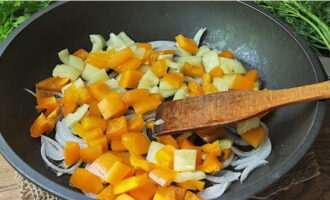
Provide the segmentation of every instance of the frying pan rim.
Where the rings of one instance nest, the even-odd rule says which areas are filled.
[[[251,184],[240,191],[232,195],[224,194],[222,197],[230,199],[235,199],[239,196],[240,198],[244,199],[262,190],[284,174],[290,169],[299,161],[309,148],[317,135],[318,134],[324,119],[326,108],[326,101],[318,101],[316,105],[316,110],[313,114],[313,122],[304,141],[298,146],[297,151],[294,152],[287,158],[286,165],[268,172],[266,175],[267,179],[263,178],[258,184],[259,187],[255,187],[255,184]],[[22,160],[10,147],[5,140],[0,131],[0,152],[9,163],[21,174],[42,188],[62,198],[71,199],[92,199],[80,193],[71,190],[64,186],[60,185],[40,174]],[[318,82],[326,80],[319,61],[302,39],[301,39],[292,31],[290,27],[267,11],[260,8],[255,4],[251,2],[245,2],[237,1],[240,3],[250,8],[266,17],[274,22],[288,33],[296,42],[304,52],[309,61],[314,72],[315,78]],[[7,47],[18,34],[27,26],[36,19],[51,10],[68,2],[57,2],[36,13],[19,26],[4,40],[0,46],[0,58]]]

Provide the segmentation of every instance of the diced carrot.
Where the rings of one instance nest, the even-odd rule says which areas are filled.
[[[80,149],[80,157],[83,161],[85,163],[90,163],[94,161],[103,154],[103,151],[101,145],[95,145],[97,146],[93,146],[82,149]]]
[[[153,198],[153,200],[175,200],[175,192],[174,188],[170,187],[157,187],[156,193],[155,194]]]
[[[123,145],[121,139],[112,139],[111,142],[111,147],[112,151],[122,152],[123,151],[127,151],[126,147]]]
[[[205,182],[203,181],[191,180],[189,180],[184,182],[178,183],[177,182],[178,186],[179,186],[185,189],[190,190],[197,190],[202,191],[204,190]]]
[[[228,50],[225,50],[218,55],[221,57],[226,57],[224,58],[234,59],[235,58],[233,53],[232,52]]]
[[[264,140],[266,136],[266,132],[264,128],[260,126],[258,127],[248,131],[245,133],[241,135],[242,139],[248,143],[249,144],[256,148],[260,145],[263,140],[264,142]]]
[[[198,196],[198,195],[193,193],[193,192],[188,191],[186,194],[185,198],[183,199],[186,200],[202,200],[204,199]]]
[[[152,183],[148,183],[143,186],[129,192],[130,195],[137,200],[151,200],[155,193],[157,189],[155,185]]]
[[[140,101],[134,104],[133,105],[134,111],[139,114],[142,114],[149,111],[156,110],[158,107],[162,102],[157,98],[153,96],[148,96],[144,101]]]
[[[125,105],[121,100],[119,95],[108,95],[102,99],[98,104],[98,107],[104,119],[108,119],[116,116],[119,114],[120,114],[127,109]]]
[[[186,62],[185,61],[183,69],[183,73],[188,76],[195,77],[203,77],[201,76],[205,73],[203,65],[191,65],[190,63]]]
[[[65,146],[64,147],[64,161],[67,166],[70,166],[74,164],[79,161],[80,157],[80,147],[78,143],[74,142],[66,142]]]
[[[134,70],[126,70],[122,75],[119,82],[119,86],[123,88],[135,88],[139,85],[138,84],[144,73],[142,71]]]
[[[230,149],[226,149],[222,150],[223,154],[222,156],[222,160],[224,160],[224,161],[228,159],[232,152],[233,151],[229,148]]]
[[[143,169],[145,171],[149,172],[153,170],[155,166],[154,165],[153,163],[149,162],[143,158],[143,157],[139,155],[131,154],[130,157],[130,162],[132,166],[136,169]]]
[[[127,124],[129,132],[130,131],[135,131],[140,132],[143,128],[145,124],[145,120],[144,122],[143,118],[141,114],[138,114],[137,116],[130,120],[129,120]]]
[[[183,74],[174,72],[170,72],[170,73],[165,74],[163,78],[164,82],[165,81],[169,84],[175,88],[179,88],[183,82],[184,81],[184,77]]]
[[[146,154],[148,151],[150,143],[150,140],[143,134],[139,132],[129,132],[122,135],[122,144],[127,148],[130,153],[137,154],[137,155]]]
[[[167,73],[167,66],[166,61],[165,59],[161,59],[152,63],[152,67],[151,69],[154,74],[159,78],[163,76]]]
[[[199,85],[193,80],[190,80],[188,83],[188,88],[190,91],[190,96],[196,96],[204,94],[203,88]]]
[[[153,170],[148,175],[150,179],[151,179],[159,185],[163,187],[165,187],[169,185],[173,182],[174,178],[175,178],[176,172],[170,169],[162,168],[157,168]]]
[[[216,172],[223,168],[223,164],[218,160],[216,156],[208,154],[206,157],[206,158],[201,165],[197,166],[197,169],[203,171],[207,173],[211,173]]]
[[[116,195],[113,192],[113,187],[114,186],[110,185],[108,186],[98,194],[97,193],[96,199],[101,200],[114,200]]]
[[[79,49],[75,52],[74,51],[73,55],[78,57],[82,59],[82,60],[86,60],[89,54],[87,51],[81,48]]]
[[[53,96],[51,97],[44,97],[40,99],[37,106],[35,107],[40,111],[45,109],[46,110],[45,115],[47,116],[56,109],[59,105],[55,97]]]
[[[136,200],[134,198],[129,195],[125,193],[121,194],[114,199],[116,200]]]
[[[131,168],[127,165],[120,161],[116,161],[118,162],[115,162],[109,171],[105,179],[105,181],[111,184],[115,184],[118,183],[130,172]]]
[[[40,137],[43,133],[48,132],[50,132],[54,127],[55,120],[52,118],[50,119],[45,117],[45,116],[42,112],[35,120],[32,124],[30,128],[30,132],[32,137]]]
[[[108,123],[106,132],[108,139],[120,139],[123,134],[128,132],[127,126],[127,122],[125,117],[124,116],[120,116],[122,117],[112,119],[108,121]]]
[[[121,158],[117,156],[112,152],[106,152],[94,161],[87,169],[92,173],[96,175],[102,179],[104,181],[109,172],[111,168],[117,161],[121,161]]]
[[[165,136],[160,136],[156,137],[157,141],[161,143],[173,146],[173,147],[178,149],[179,147],[179,146],[176,140],[170,135],[163,135]]]
[[[43,80],[37,83],[36,86],[37,88],[48,91],[61,92],[61,90],[63,87],[64,86],[70,82],[70,79],[57,77],[50,77],[48,78]]]
[[[219,78],[223,77],[223,73],[222,69],[218,66],[216,67],[215,67],[208,73],[213,77],[219,77]]]
[[[155,159],[160,166],[168,168],[173,169],[174,153],[175,150],[177,149],[170,145],[165,145],[165,146],[161,148],[161,149],[157,151],[155,155]]]
[[[175,192],[175,200],[184,200],[185,197],[187,192],[187,189],[181,187],[173,186],[169,186],[169,188],[172,188]]]
[[[148,183],[150,183],[150,181],[147,176],[147,174],[142,174],[142,175],[130,177],[130,178],[125,179],[117,184],[114,184],[114,194],[119,194],[131,191],[143,186]]]
[[[88,91],[90,92],[90,95],[98,101],[101,101],[111,90],[111,88],[103,81],[105,80],[100,80],[92,84],[88,87]]]
[[[108,61],[108,65],[109,67],[114,69],[121,64],[130,59],[133,58],[133,53],[130,47],[125,48],[111,55]]]
[[[147,89],[134,89],[126,92],[121,95],[121,99],[126,105],[130,106],[137,102],[145,100],[149,95],[149,90]]]
[[[107,123],[102,117],[90,115],[86,115],[81,119],[81,123],[84,129],[89,130],[97,128],[99,128],[103,131],[105,131],[106,127],[107,127]]]
[[[210,144],[203,144],[205,145],[201,146],[201,150],[205,152],[206,153],[216,156],[220,156],[221,154],[221,150],[219,145],[219,141],[218,140]]]
[[[130,59],[124,62],[116,67],[115,70],[120,73],[124,73],[127,70],[134,70],[138,69],[141,64],[142,64],[141,60],[135,58],[131,58],[133,59]]]
[[[85,62],[94,66],[101,69],[106,69],[107,71],[110,67],[108,61],[112,55],[113,55],[117,52],[113,49],[112,50],[106,51],[101,51],[93,52],[89,53],[89,54]]]
[[[180,34],[176,36],[175,39],[177,42],[180,48],[188,52],[189,53],[193,54],[197,53],[198,49],[198,47],[195,41],[191,39],[187,38],[181,34]]]
[[[108,150],[108,145],[106,136],[102,136],[102,137],[95,138],[87,141],[87,142],[89,146],[94,146],[101,145],[103,152],[107,152]]]
[[[103,189],[104,188],[100,178],[91,173],[87,170],[82,168],[78,168],[72,175],[70,178],[70,184],[77,188],[78,188],[84,191],[85,192],[96,194],[100,193]]]

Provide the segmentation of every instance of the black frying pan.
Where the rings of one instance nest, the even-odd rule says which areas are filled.
[[[257,68],[266,88],[275,89],[285,88],[309,84],[325,80],[319,61],[295,34],[282,22],[259,9],[253,3],[239,2],[71,2],[67,3],[57,2],[35,15],[14,31],[3,43],[0,49],[0,89],[1,93],[0,104],[0,151],[5,157],[18,171],[41,187],[63,198],[70,199],[89,199],[67,184],[69,176],[58,177],[44,165],[40,155],[40,140],[31,138],[29,132],[29,128],[37,114],[34,108],[35,104],[34,98],[25,92],[23,88],[33,89],[36,82],[50,76],[53,68],[59,61],[57,57],[57,52],[67,47],[72,51],[82,47],[86,49],[92,48],[87,35],[94,33],[102,34],[106,38],[111,31],[116,33],[124,31],[137,41],[149,41],[165,39],[172,40],[175,35],[179,33],[192,37],[199,28],[206,27],[208,31],[203,43],[213,44],[218,48],[229,48],[233,50],[238,59],[244,63],[249,68]],[[325,100],[283,107],[275,111],[266,121],[270,128],[270,135],[273,146],[272,153],[268,159],[269,165],[259,168],[253,172],[243,184],[236,182],[230,188],[220,199],[244,199],[260,191],[269,185],[294,166],[310,146],[320,129],[325,113]]]

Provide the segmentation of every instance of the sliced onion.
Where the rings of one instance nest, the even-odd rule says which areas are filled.
[[[86,148],[87,146],[87,145],[84,141],[84,140],[74,135],[66,125],[65,122],[61,121],[58,121],[56,126],[56,130],[55,139],[63,148],[65,146],[66,142],[75,142],[79,144],[81,148]]]
[[[58,175],[65,174],[72,174],[74,170],[78,168],[81,164],[82,162],[81,160],[79,161],[74,165],[69,168],[66,169],[58,167],[48,160],[48,159],[45,152],[46,152],[45,149],[45,144],[42,144],[41,147],[41,151],[40,149],[42,159],[43,159],[47,166],[53,169]]]
[[[24,90],[35,97],[36,97],[36,93],[29,89],[25,88],[22,89]]]
[[[239,156],[244,157],[250,156],[256,153],[260,147],[260,146],[256,149],[250,150],[252,151],[245,152],[240,150],[236,147],[232,146],[231,149],[235,154]]]
[[[241,177],[240,178],[240,182],[242,182],[246,179],[250,172],[257,168],[258,167],[264,165],[268,163],[268,161],[264,160],[257,160],[259,161],[251,162],[251,164],[247,167],[246,167],[242,173]]]
[[[151,121],[155,120],[156,114],[155,110],[154,112],[152,112],[148,114],[144,114],[143,117],[143,118],[145,121],[149,119],[154,119]]]
[[[231,182],[238,179],[240,177],[241,173],[239,172],[235,172],[227,170],[223,170],[213,176],[206,176],[206,179],[214,183],[222,183]]]
[[[203,34],[205,33],[206,29],[207,28],[202,28],[198,30],[194,37],[194,41],[196,42],[197,46],[199,46],[200,41]]]
[[[257,150],[253,155],[240,159],[237,160],[232,162],[231,164],[232,166],[236,166],[241,164],[253,162],[261,160],[265,160],[270,154],[272,149],[271,143],[269,137],[266,137],[266,138]]]
[[[235,156],[234,152],[233,154],[232,152],[228,159],[224,161],[223,166],[225,168],[229,166],[232,162]]]
[[[91,199],[96,199],[96,195],[95,194],[82,191],[84,194],[85,195],[88,197],[93,198]]]
[[[157,119],[159,120],[155,121],[154,125],[160,125],[165,123],[166,122],[162,119]]]
[[[230,184],[230,182],[225,182],[227,183],[216,184],[210,187],[206,188],[203,192],[200,192],[197,194],[205,200],[208,200],[217,198],[221,196],[229,186]]]
[[[45,153],[47,157],[53,160],[59,161],[57,160],[63,160],[64,158],[64,154],[62,146],[58,143],[50,138],[42,135],[41,138],[41,144],[44,144],[45,146]]]
[[[171,41],[159,40],[161,41],[156,41],[148,42],[152,45],[152,49],[156,49],[157,50],[163,48],[171,49],[175,49],[176,47],[176,42],[172,41]]]

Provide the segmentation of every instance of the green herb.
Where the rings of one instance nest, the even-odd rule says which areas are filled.
[[[5,39],[10,32],[20,24],[23,22],[33,14],[43,8],[49,5],[51,1],[6,1],[0,0],[0,43]]]
[[[318,55],[329,55],[330,49],[330,30],[329,26],[330,22],[330,1],[257,1],[256,3],[262,7],[270,11],[274,14],[282,19],[292,27],[294,31],[307,41],[314,50]]]

